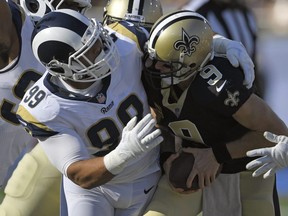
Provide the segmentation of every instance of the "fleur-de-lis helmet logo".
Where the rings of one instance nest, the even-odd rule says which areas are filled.
[[[182,49],[184,55],[186,55],[191,56],[196,50],[196,46],[194,45],[198,45],[200,42],[200,41],[199,37],[195,35],[189,36],[187,32],[182,28],[182,38],[181,40],[177,40],[174,44],[174,47],[177,51],[178,50]]]

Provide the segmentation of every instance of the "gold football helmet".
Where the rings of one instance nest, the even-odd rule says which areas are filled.
[[[159,78],[165,81],[164,87],[169,87],[185,80],[186,80],[202,68],[213,56],[213,32],[207,20],[198,13],[187,10],[181,10],[179,11],[170,13],[161,17],[153,26],[151,30],[149,39],[147,43],[147,47],[148,55],[146,55],[145,62],[146,73],[152,78]],[[155,64],[160,61],[164,63],[169,70],[164,72],[161,72],[155,68]],[[163,88],[163,81],[160,87]]]
[[[162,6],[159,0],[109,0],[107,4],[104,9],[103,20],[103,24],[108,24],[122,20],[126,20],[133,23],[138,24],[148,30],[150,30],[152,26],[157,20],[159,18],[163,15],[163,11]]]

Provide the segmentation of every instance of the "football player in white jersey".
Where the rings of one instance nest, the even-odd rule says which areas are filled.
[[[142,63],[142,54],[134,41],[109,29],[104,29],[99,22],[94,19],[90,20],[81,14],[67,9],[63,9],[46,14],[37,24],[33,34],[32,48],[35,55],[49,70],[27,92],[20,104],[17,115],[21,123],[30,134],[37,138],[50,160],[63,175],[65,196],[66,196],[69,215],[120,215],[140,215],[143,209],[152,196],[160,176],[160,169],[158,163],[158,144],[163,141],[160,130],[155,128],[155,121],[149,113],[150,109],[147,103],[147,98],[141,81]]]
[[[29,43],[33,29],[33,25],[30,19],[26,17],[23,11],[18,5],[11,1],[7,2],[2,0],[0,2],[0,18],[1,22],[0,27],[0,71],[1,83],[0,87],[1,111],[0,125],[1,129],[0,160],[0,187],[2,187],[9,167],[13,164],[15,160],[19,155],[21,151],[25,148],[27,144],[35,144],[36,139],[31,139],[23,129],[16,117],[16,111],[20,102],[26,90],[36,81],[40,78],[45,69],[43,66],[33,55],[31,47]]]
[[[30,136],[24,131],[16,117],[16,111],[19,103],[27,89],[44,74],[45,68],[34,56],[31,47],[31,35],[34,28],[34,24],[29,17],[25,15],[23,8],[11,1],[1,1],[0,13],[1,27],[0,49],[1,55],[0,63],[1,81],[0,93],[1,97],[1,131],[3,134],[1,144],[1,164],[0,168],[1,190],[1,196],[0,215],[19,215],[23,216],[36,215],[59,215],[59,186],[61,178],[60,172],[52,166],[42,149],[38,144],[33,148],[37,141]],[[86,0],[80,0],[80,4],[70,1],[51,1],[41,0],[40,5],[35,1],[29,2],[29,8],[35,11],[41,11],[43,14],[36,14],[44,16],[44,12],[48,12],[58,7],[70,7],[75,10],[83,12],[91,6],[90,1]],[[11,175],[16,166],[16,169],[6,186],[5,191],[5,196],[2,203],[2,194],[7,180]],[[47,9],[43,10],[45,3]],[[10,171],[6,175],[8,167]],[[27,14],[27,8],[24,9]],[[33,149],[30,153],[31,147]]]
[[[0,42],[1,46],[0,71],[1,83],[0,87],[1,107],[1,127],[0,162],[1,191],[5,190],[5,196],[3,202],[1,197],[0,215],[22,215],[31,215],[31,212],[39,213],[39,215],[54,214],[59,212],[59,190],[60,176],[55,168],[49,165],[47,157],[40,152],[36,158],[33,153],[40,151],[38,147],[28,155],[24,156],[18,167],[20,171],[13,176],[5,188],[6,182],[11,175],[23,153],[30,151],[38,141],[26,134],[16,117],[16,110],[27,89],[40,78],[45,71],[45,68],[34,56],[30,45],[31,37],[34,26],[29,17],[27,17],[21,7],[13,2],[1,0],[0,3],[0,36],[1,34]],[[31,187],[34,181],[37,177],[41,183],[41,187]],[[46,199],[50,201],[49,209],[42,194],[47,194]],[[32,200],[30,196],[32,193],[37,195]],[[41,207],[44,211],[36,211],[37,207]],[[35,172],[37,166],[42,168]],[[44,204],[39,204],[40,199]],[[47,191],[52,192],[48,195]],[[39,177],[42,173],[42,178]],[[38,158],[42,159],[37,161]]]

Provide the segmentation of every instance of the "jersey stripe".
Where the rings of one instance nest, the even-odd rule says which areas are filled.
[[[40,122],[31,115],[24,107],[20,105],[17,111],[17,116],[22,125],[24,126],[28,133],[29,132],[32,136],[39,137],[43,137],[52,136],[58,133],[52,130],[44,124]],[[33,135],[32,133],[31,131],[33,131]]]

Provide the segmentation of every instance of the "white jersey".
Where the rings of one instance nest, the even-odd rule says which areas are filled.
[[[17,112],[19,118],[23,125],[30,131],[33,136],[40,137],[50,137],[47,139],[53,139],[62,134],[69,134],[78,137],[78,142],[76,147],[65,143],[58,143],[54,145],[54,154],[47,154],[52,163],[64,174],[71,163],[80,160],[87,159],[85,152],[72,149],[82,149],[81,145],[92,155],[99,156],[103,156],[116,147],[120,141],[122,130],[129,120],[136,115],[140,119],[150,111],[147,101],[146,94],[141,81],[142,59],[142,55],[135,42],[119,34],[114,32],[114,39],[120,55],[120,64],[117,70],[103,80],[103,89],[93,97],[81,96],[58,87],[53,80],[58,79],[47,73],[27,92],[23,99]],[[125,168],[123,172],[113,178],[110,183],[131,181],[159,170],[158,159],[158,148],[155,148],[141,158],[131,163]],[[40,143],[45,148],[45,141]],[[66,146],[64,152],[61,144]]]
[[[2,185],[4,177],[5,177],[8,169],[13,163],[19,154],[27,144],[31,142],[32,140],[31,136],[25,132],[16,117],[16,111],[21,100],[26,90],[40,78],[45,69],[34,57],[31,47],[31,36],[33,29],[33,24],[29,18],[25,18],[16,4],[9,4],[13,16],[13,20],[17,30],[21,38],[21,52],[17,59],[16,59],[4,68],[0,70],[0,94],[1,106],[0,129],[0,171],[0,186]]]

